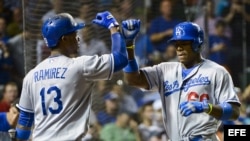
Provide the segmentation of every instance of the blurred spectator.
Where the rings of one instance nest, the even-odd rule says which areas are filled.
[[[18,0],[19,1],[15,0],[3,0],[4,2],[5,7],[6,7],[12,10],[16,8],[21,8],[22,6],[22,1]]]
[[[176,47],[174,45],[170,44],[169,44],[165,51],[165,53],[163,55],[163,60],[166,62],[177,62],[178,60],[176,52]]]
[[[109,92],[108,82],[107,81],[99,80],[95,86],[93,94],[91,95],[92,99],[92,108],[95,113],[99,112],[100,111],[105,109],[105,102],[103,96]]]
[[[134,6],[135,1],[133,0],[120,0],[119,6],[120,6],[119,8],[119,12],[120,16],[119,16],[121,20],[125,20],[130,18],[134,18],[135,8],[135,4]]]
[[[7,45],[9,49],[11,57],[13,60],[14,67],[12,75],[12,79],[16,82],[17,82],[19,87],[23,86],[22,85],[22,80],[25,74],[25,70],[24,55],[24,49],[23,45],[24,40],[22,39],[26,38],[30,38],[30,36],[29,32],[24,32],[17,35],[16,35],[8,40]]]
[[[147,66],[149,61],[149,59],[148,61],[150,55],[152,54],[154,50],[151,42],[148,36],[146,35],[148,34],[140,34],[137,38],[135,44],[136,47],[135,50],[136,59],[138,60],[138,65],[139,63],[140,67]]]
[[[6,24],[8,24],[11,20],[12,11],[11,10],[5,2],[7,1],[3,0],[0,0],[0,17],[2,17],[6,20]]]
[[[12,10],[13,15],[12,13],[12,18],[11,22],[7,25],[7,34],[11,37],[16,36],[14,35],[20,34],[23,30],[23,21],[22,10],[21,8],[17,8],[17,7]]]
[[[111,123],[107,124],[101,129],[100,136],[103,141],[142,141],[138,130],[138,126],[136,122],[132,120],[131,119],[130,114],[125,112],[122,112],[117,115],[117,119],[115,123]]]
[[[3,92],[3,96],[1,100],[0,101],[0,112],[8,112],[10,108],[11,104],[12,103],[17,99],[19,95],[18,94],[19,91],[18,88],[17,84],[14,82],[8,82],[4,87]]]
[[[4,42],[0,41],[0,87],[6,84],[7,82],[11,80],[11,75],[10,71],[11,72],[13,68],[13,63],[12,59],[10,55],[9,49],[7,47]]]
[[[221,9],[221,15],[223,18],[229,25],[232,30],[231,47],[232,45],[233,50],[234,51],[230,53],[230,61],[229,59],[230,64],[228,65],[233,66],[235,66],[231,68],[232,77],[236,85],[240,85],[239,75],[243,73],[243,66],[242,62],[243,62],[241,57],[238,57],[243,55],[243,46],[245,43],[247,48],[250,44],[246,41],[250,40],[250,12],[250,4],[249,0],[232,0],[230,1],[224,1],[224,5]],[[248,48],[247,53],[248,55],[250,51]],[[249,56],[247,56],[247,60],[250,60]],[[245,37],[243,36],[246,35]]]
[[[207,12],[203,12],[203,14],[198,17],[193,21],[201,27],[201,28],[205,30],[207,28],[208,33],[206,34],[211,35],[215,34],[216,30],[215,27],[215,23],[216,25],[217,20],[221,20],[222,18],[220,16],[216,16],[215,11],[215,0],[206,0],[205,5],[205,9],[203,9]],[[226,35],[229,39],[231,36],[231,30],[228,25],[224,25],[226,26],[225,29],[225,37]],[[207,22],[206,24],[206,19],[204,18],[207,18]],[[208,24],[207,25],[207,26],[204,25]]]
[[[8,112],[0,112],[0,141],[12,141],[9,135],[8,130],[12,128],[15,128],[16,126],[19,114],[18,107],[17,109],[16,104],[20,103],[19,102],[19,99],[16,99],[11,105],[11,106]]]
[[[161,128],[164,129],[163,117],[162,113],[163,115],[162,111],[163,113],[162,109],[163,110],[162,106],[162,102],[160,98],[156,100],[155,100],[152,105],[154,110],[154,116],[153,121],[154,123],[152,124],[156,125]]]
[[[0,17],[0,42],[2,42],[6,44],[9,38],[6,32],[6,26],[7,28],[6,24],[6,20],[2,17]]]
[[[242,97],[241,97],[243,102],[244,102],[246,107],[246,111],[245,111],[247,116],[250,117],[250,84],[248,84],[248,85],[243,91]]]
[[[178,24],[180,21],[176,19],[172,19],[172,6],[173,8],[172,1],[170,0],[162,0],[160,6],[159,11],[160,9],[161,14],[160,16],[152,20],[149,31],[150,39],[153,44],[154,48],[155,49],[161,53],[164,52],[167,46],[167,42],[169,38],[170,39],[172,35],[174,26]]]
[[[95,10],[93,6],[94,6],[94,4],[90,2],[84,2],[80,7],[79,12],[79,16],[75,19],[80,21],[78,21],[79,22],[84,22],[91,21],[93,17],[96,13],[93,11]]]
[[[207,0],[204,2],[204,6],[203,11],[206,11],[201,13],[194,21],[196,23],[204,30],[206,35],[208,36],[210,35],[214,35],[216,31],[215,25],[218,20],[223,19],[219,16],[216,16],[215,13],[215,0]],[[226,26],[224,30],[225,33],[224,33],[226,37],[231,38],[231,29],[226,23],[225,27]],[[208,46],[204,46],[202,50],[202,53],[203,57],[208,58],[209,56],[209,50]]]
[[[101,8],[106,9],[111,8],[109,7],[113,4],[113,0],[98,0],[99,2],[100,9]],[[114,17],[116,17],[115,15]]]
[[[42,22],[43,22],[49,18],[61,12],[62,12],[62,0],[50,0],[51,6],[52,4],[52,9],[51,9],[42,16]]]
[[[153,44],[152,44],[149,36],[148,33],[147,34],[150,24],[150,22],[146,22],[144,26],[145,29],[141,28],[141,32],[139,32],[138,36],[135,41],[135,46],[136,46],[135,50],[135,54],[138,64],[140,67],[147,66],[149,61],[149,57],[154,51]],[[142,23],[141,23],[142,25],[144,24]],[[142,20],[141,22],[143,22]]]
[[[215,33],[210,35],[209,36],[209,51],[210,49],[209,59],[210,59],[215,62],[223,66],[230,72],[230,69],[228,65],[228,58],[229,52],[232,48],[231,49],[231,44],[230,40],[225,34],[226,23],[222,20],[218,20],[215,24]]]
[[[154,138],[162,139],[161,138],[162,131],[164,131],[165,130],[153,124],[154,112],[153,105],[152,107],[152,102],[147,102],[149,103],[144,104],[141,108],[139,112],[141,122],[140,123],[138,128],[139,130],[143,141],[150,141]]]
[[[82,139],[81,141],[101,141],[99,135],[99,127],[98,127],[99,125],[97,123],[97,119],[95,114],[93,110],[91,110],[90,113],[89,121],[89,125],[87,133]]]
[[[96,9],[95,6],[96,6],[94,2],[93,2],[87,1],[89,2],[82,2],[82,3],[79,9],[79,14],[75,19],[76,21],[80,23],[81,22],[86,23],[84,24],[88,24],[85,26],[89,26],[88,23],[90,20],[91,22],[94,16],[95,16],[96,12],[95,13]],[[77,31],[79,35],[80,39],[83,35],[82,34],[82,30],[78,30],[80,31]],[[93,31],[95,30],[91,31],[91,32],[95,32]],[[91,24],[90,26],[92,26]],[[92,27],[91,29],[93,29]],[[95,37],[97,37],[96,35]]]
[[[105,108],[103,111],[99,111],[97,114],[97,120],[99,125],[102,126],[103,126],[108,123],[112,123],[116,121],[116,117],[119,110],[118,100],[118,96],[115,94],[111,92],[110,92],[105,95],[104,94]]]
[[[90,26],[87,26],[81,30],[81,34],[82,36],[80,42],[79,51],[79,55],[98,55],[98,56],[109,53],[110,52],[105,44],[102,40],[96,38],[95,34],[95,30],[93,26],[89,25]]]
[[[111,92],[118,95],[118,100],[120,109],[119,110],[127,112],[131,114],[132,115],[136,115],[138,111],[138,107],[135,101],[131,95],[125,92],[124,88],[124,84],[123,80],[120,79],[116,81],[117,82],[112,85],[112,87]]]

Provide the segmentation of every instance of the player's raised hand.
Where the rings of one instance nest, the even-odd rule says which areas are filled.
[[[92,22],[96,24],[104,27],[109,29],[113,27],[119,26],[118,22],[116,20],[112,14],[108,11],[104,11],[104,12],[97,13],[96,17]]]
[[[126,40],[134,40],[136,36],[140,30],[140,20],[134,19],[130,19],[128,20],[122,21],[122,34]]]
[[[192,101],[186,101],[181,103],[179,107],[182,115],[186,117],[192,114],[193,113],[201,113],[207,111],[209,108],[209,104],[208,106],[207,100],[202,101],[204,102]]]

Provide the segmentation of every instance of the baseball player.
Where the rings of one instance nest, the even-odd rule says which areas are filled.
[[[168,137],[172,141],[217,141],[216,132],[222,120],[236,120],[239,115],[240,102],[234,90],[234,86],[230,74],[221,66],[209,60],[203,58],[200,53],[203,41],[203,31],[198,25],[190,22],[182,22],[175,26],[173,35],[169,42],[174,44],[178,56],[179,62],[163,62],[157,65],[147,67],[139,69],[134,56],[134,39],[140,28],[140,21],[133,19],[122,22],[122,33],[126,40],[129,62],[127,66],[123,69],[126,81],[130,85],[146,89],[156,89],[160,93],[163,106],[164,120],[165,127]]]
[[[81,140],[87,130],[87,126],[91,105],[91,96],[92,90],[97,80],[106,80],[111,79],[113,73],[119,71],[127,65],[127,54],[125,44],[122,37],[117,28],[118,24],[116,20],[109,11],[97,13],[97,15],[93,22],[110,30],[112,41],[112,53],[99,56],[83,56],[74,58],[70,58],[71,54],[77,53],[79,38],[77,35],[77,30],[84,27],[84,23],[77,23],[69,13],[61,13],[45,21],[42,27],[42,34],[47,45],[51,50],[51,55],[39,64],[33,69],[28,72],[24,79],[19,105],[20,109],[20,114],[17,127],[16,128],[16,138],[22,140],[28,140],[32,130],[32,140],[39,141],[72,141]]]

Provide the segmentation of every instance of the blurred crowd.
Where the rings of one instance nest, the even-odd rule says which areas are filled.
[[[244,47],[249,47],[250,33],[250,0],[205,0],[201,1],[195,0],[163,0],[159,1],[147,0],[143,1],[123,0],[95,0],[101,8],[98,10],[108,10],[115,16],[118,21],[131,18],[139,18],[142,22],[141,30],[135,42],[135,54],[140,67],[149,66],[163,62],[178,61],[176,56],[175,47],[167,44],[167,40],[172,36],[173,27],[180,22],[187,20],[195,22],[202,27],[205,32],[205,44],[202,51],[203,57],[210,59],[225,67],[231,73],[235,85],[235,89],[242,103],[240,117],[236,122],[224,121],[218,132],[218,137],[223,138],[223,124],[250,124],[250,84],[242,87],[242,73],[244,72],[242,57],[244,53],[250,54],[250,50],[244,50]],[[159,94],[154,91],[147,91],[128,86],[123,80],[122,72],[117,72],[111,81],[98,81],[96,87],[92,100],[92,108],[88,134],[81,140],[86,141],[120,141],[124,140],[129,141],[167,141],[167,136],[164,130],[162,118],[162,107]],[[24,51],[23,43],[25,38],[30,37],[30,33],[23,29],[23,11],[21,1],[11,0],[0,0],[0,91],[0,112],[10,112],[11,104],[19,98],[22,88],[22,80],[25,74]],[[84,55],[100,55],[110,52],[110,41],[101,37],[110,36],[108,32],[100,35],[101,29],[92,25],[88,25],[79,32],[80,42],[79,54],[72,54],[72,57]],[[93,2],[87,2],[87,0],[83,0],[75,17],[77,21],[89,22],[98,11],[93,12]],[[62,0],[49,0],[51,9],[44,13],[41,18],[41,23],[46,19],[62,11],[60,9],[63,4]],[[37,63],[41,62],[49,53],[42,38],[38,38],[36,49],[37,53],[36,58]],[[27,3],[33,0],[23,0]],[[250,60],[249,55],[244,59]],[[143,4],[143,8],[139,7]]]

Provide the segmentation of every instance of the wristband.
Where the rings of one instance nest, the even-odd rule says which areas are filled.
[[[139,71],[139,68],[137,63],[135,59],[131,60],[129,60],[128,63],[128,65],[122,70],[127,73],[133,72],[135,72]]]
[[[132,45],[130,46],[125,47],[128,49],[134,49],[134,45]]]
[[[209,109],[210,110],[205,113],[210,114],[212,110],[213,107],[212,104],[208,103]]]
[[[220,119],[223,120],[229,120],[231,118],[233,111],[231,104],[227,103],[228,102],[224,102],[221,104],[220,105],[223,111],[222,115]]]

